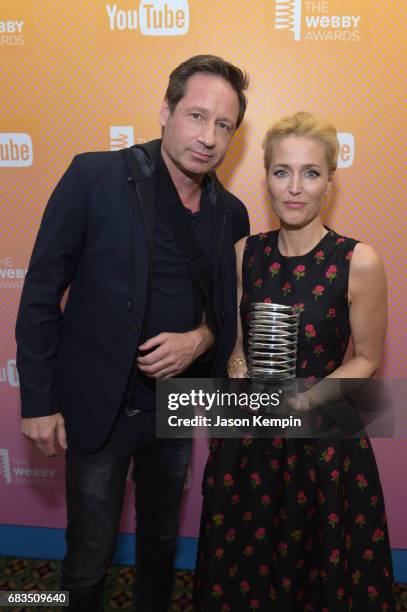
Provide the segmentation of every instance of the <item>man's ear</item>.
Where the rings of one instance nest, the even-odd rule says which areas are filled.
[[[164,128],[167,122],[168,117],[170,114],[170,110],[167,99],[164,99],[161,106],[159,113],[159,123],[162,128]]]

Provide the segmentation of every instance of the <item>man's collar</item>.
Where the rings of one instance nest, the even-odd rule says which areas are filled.
[[[139,177],[135,177],[140,181],[150,177],[155,173],[160,159],[164,162],[161,155],[161,139],[157,139],[139,145],[135,145],[129,149],[135,154],[139,164]],[[213,205],[223,209],[222,202],[222,198],[219,198],[219,192],[223,189],[214,171],[207,174],[203,179],[202,188],[204,190],[209,202]]]

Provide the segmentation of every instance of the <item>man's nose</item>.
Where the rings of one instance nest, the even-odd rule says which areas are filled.
[[[214,147],[215,143],[215,124],[210,122],[206,122],[202,127],[199,137],[199,141],[203,144],[208,148]]]

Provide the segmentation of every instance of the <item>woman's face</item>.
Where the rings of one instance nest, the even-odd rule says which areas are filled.
[[[325,148],[321,141],[310,137],[285,136],[277,140],[273,146],[271,162],[268,174],[268,184],[273,210],[283,225],[295,227],[304,227],[319,215],[325,196],[330,189],[331,175],[327,162]]]

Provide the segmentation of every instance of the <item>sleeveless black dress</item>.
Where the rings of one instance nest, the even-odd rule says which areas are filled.
[[[270,610],[289,612],[394,611],[392,566],[382,491],[373,451],[368,439],[244,439],[212,440],[209,459],[205,470],[203,486],[204,500],[195,584],[196,611],[212,612]],[[249,303],[261,301],[295,305],[301,312],[297,367],[297,376],[311,381],[325,376],[341,364],[348,344],[350,333],[347,293],[350,260],[356,241],[339,235],[330,229],[317,246],[302,257],[285,257],[280,254],[277,243],[278,231],[251,236],[247,240],[243,262],[243,296],[241,305],[242,323],[246,327]]]

